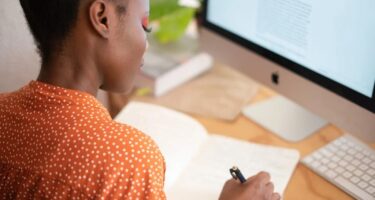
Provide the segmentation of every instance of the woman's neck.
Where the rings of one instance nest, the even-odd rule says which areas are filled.
[[[96,96],[98,90],[100,86],[101,81],[95,64],[82,54],[75,54],[75,52],[68,53],[64,52],[66,53],[61,53],[57,56],[53,57],[48,63],[42,65],[39,75],[37,80],[43,82],[54,85],[70,89],[82,91],[90,94]]]

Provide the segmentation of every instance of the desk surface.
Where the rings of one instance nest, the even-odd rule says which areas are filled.
[[[298,149],[302,157],[325,145],[329,142],[342,135],[343,133],[340,129],[332,125],[329,125],[302,141],[296,143],[292,143],[284,141],[242,115],[239,116],[235,121],[231,122],[198,116],[191,115],[196,119],[203,124],[210,133],[226,133],[226,135],[237,138],[258,143]],[[299,163],[292,177],[284,194],[284,199],[302,199],[307,200],[312,199],[317,200],[321,199],[344,200],[353,198],[345,193],[335,186],[319,176],[303,165]],[[115,115],[126,103],[128,99],[125,96],[109,94],[110,111],[112,115]],[[273,91],[265,88],[261,88],[251,102],[253,103],[261,101],[276,95]],[[374,143],[370,146],[375,147]]]

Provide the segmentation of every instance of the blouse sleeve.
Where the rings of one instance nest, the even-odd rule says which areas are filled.
[[[146,136],[141,140],[143,142],[137,145],[137,148],[134,149],[134,154],[136,155],[130,165],[120,177],[117,182],[119,182],[117,185],[118,197],[128,199],[137,199],[160,200],[165,200],[166,196],[164,190],[164,186],[165,172],[166,168],[164,159],[158,147],[152,139]]]

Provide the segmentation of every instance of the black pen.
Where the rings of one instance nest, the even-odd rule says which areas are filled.
[[[235,180],[239,179],[241,183],[245,183],[246,181],[246,180],[242,174],[238,167],[234,166],[229,170],[230,172],[230,173],[234,179],[237,179]]]

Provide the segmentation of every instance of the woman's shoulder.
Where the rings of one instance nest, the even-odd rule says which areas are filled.
[[[132,157],[140,157],[153,155],[157,154],[161,154],[159,149],[156,143],[152,138],[136,128],[126,124],[122,124],[114,121],[110,121],[84,131],[87,134],[76,134],[80,137],[73,139],[85,144],[91,150],[99,151],[104,155],[108,155],[104,152],[109,152],[111,153],[110,157],[120,153],[122,157],[122,153],[127,154],[132,154]]]
[[[6,100],[8,96],[9,97],[12,93],[0,93],[0,102]]]
[[[127,124],[124,124],[114,121],[113,120],[112,125],[114,132],[110,133],[116,138],[120,140],[118,141],[127,141],[129,145],[130,144],[133,143],[138,146],[145,147],[152,149],[158,148],[154,140],[149,136],[140,130],[134,127]]]

